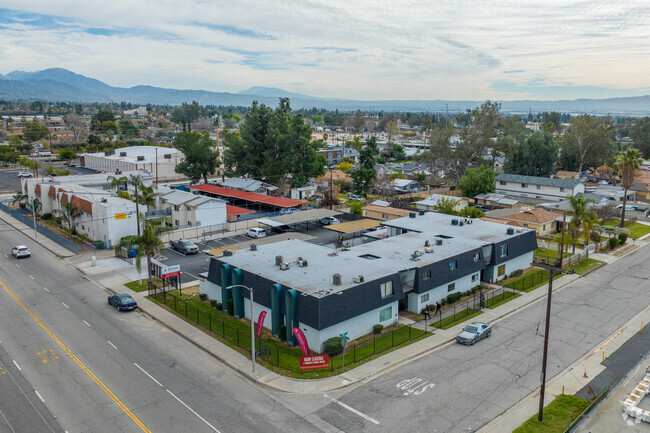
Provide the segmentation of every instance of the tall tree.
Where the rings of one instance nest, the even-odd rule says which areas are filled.
[[[58,153],[58,158],[65,161],[66,165],[70,166],[69,165],[71,161],[77,158],[77,154],[76,153],[72,148],[64,147],[63,148],[59,148]]]
[[[153,286],[151,261],[154,255],[165,248],[164,243],[161,241],[160,236],[161,229],[153,224],[152,222],[146,221],[142,235],[132,236],[126,236],[121,239],[116,246],[116,249],[127,248],[125,249],[130,249],[137,246],[136,261],[136,268],[141,272],[141,259],[143,256],[147,258],[148,281],[150,287]]]
[[[207,176],[215,174],[217,167],[218,155],[218,151],[210,137],[208,132],[199,133],[197,132],[183,132],[178,134],[173,143],[174,147],[181,151],[184,155],[184,160],[175,167],[175,171],[184,175],[197,182],[203,178],[204,182],[208,183]]]
[[[62,204],[60,209],[54,209],[53,212],[55,215],[60,216],[62,220],[66,222],[70,231],[72,231],[72,227],[75,218],[81,214],[81,212],[73,203],[67,202]]]
[[[634,123],[630,129],[630,137],[633,139],[635,147],[640,150],[644,158],[650,158],[650,117],[637,118]]]
[[[135,193],[135,197],[139,197],[138,190],[144,186],[143,184],[141,175],[135,174],[130,174],[128,177],[124,176],[118,177],[114,176],[110,176],[106,179],[111,182],[112,187],[123,187],[128,190],[128,185],[133,185]],[[136,211],[137,233],[140,237],[141,230],[140,226],[140,222],[139,203],[137,199],[135,201],[136,207]]]
[[[25,121],[23,128],[23,139],[30,143],[32,143],[48,136],[49,134],[49,130],[46,126],[41,124],[37,118],[33,118],[32,121]]]
[[[358,167],[352,171],[353,185],[353,192],[357,194],[361,194],[365,197],[370,189],[377,176],[377,173],[374,167],[376,162],[376,157],[379,153],[379,150],[377,146],[376,138],[373,137],[366,140],[366,143],[360,153]]]
[[[458,186],[464,197],[468,197],[472,198],[477,195],[495,191],[495,183],[496,173],[489,167],[482,166],[478,168],[473,168],[467,169],[464,175],[458,182]]]
[[[547,133],[536,132],[517,145],[507,155],[507,160],[504,166],[504,171],[508,173],[532,176],[546,176],[550,175],[558,156],[558,145],[551,134]]]
[[[642,163],[641,154],[638,149],[632,147],[628,147],[625,152],[622,153],[617,156],[616,165],[621,177],[621,183],[624,189],[624,193],[622,210],[620,223],[619,227],[624,228],[625,215],[628,189],[632,186],[638,170]]]
[[[587,204],[595,201],[591,199],[585,199],[583,195],[577,196],[567,195],[566,198],[570,205],[570,209],[566,212],[571,216],[571,220],[569,223],[569,232],[573,247],[573,253],[575,253],[576,246],[585,218],[593,219],[594,214],[587,211]]]
[[[610,118],[603,119],[585,114],[584,115],[573,117],[568,128],[564,145],[566,147],[565,152],[574,152],[577,160],[577,170],[580,174],[584,168],[587,161],[592,161],[596,166],[601,165],[603,161],[598,160],[595,164],[594,156],[606,155],[611,147],[614,131],[613,124]]]

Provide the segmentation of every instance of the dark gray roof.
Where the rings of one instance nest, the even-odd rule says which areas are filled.
[[[497,176],[495,180],[500,181],[520,183],[558,187],[575,188],[580,182],[574,179],[557,179],[541,177],[502,173]]]

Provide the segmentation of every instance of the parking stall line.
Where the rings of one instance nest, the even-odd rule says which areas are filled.
[[[216,428],[209,423],[202,417],[185,403],[175,395],[168,389],[167,388],[167,392],[196,416],[200,419],[217,433],[221,433]]]

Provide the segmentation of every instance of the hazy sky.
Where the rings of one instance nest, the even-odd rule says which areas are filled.
[[[599,98],[650,94],[650,1],[586,1],[548,0],[541,2],[499,0],[453,1],[428,0],[372,1],[305,0],[297,1],[140,0],[84,1],[55,0],[0,1],[0,74],[16,70],[34,71],[59,66],[122,88],[142,84],[164,87],[236,92],[254,86],[276,87],[315,96],[360,99],[552,99]]]

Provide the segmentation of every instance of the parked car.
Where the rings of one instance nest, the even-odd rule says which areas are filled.
[[[319,223],[323,225],[329,225],[338,224],[339,222],[339,220],[334,217],[324,217],[319,219]]]
[[[13,256],[16,258],[29,257],[31,256],[31,252],[30,252],[29,248],[24,245],[17,245],[19,246],[14,246],[11,251]]]
[[[356,194],[350,193],[348,195],[348,199],[352,201],[364,201],[363,197],[360,196]]]
[[[248,230],[246,234],[248,236],[255,239],[265,237],[267,236],[265,229],[256,227],[248,229]]]
[[[376,227],[370,228],[362,230],[362,234],[366,236],[379,239],[387,237],[388,233],[388,230],[386,226],[380,226]]]
[[[181,239],[177,241],[170,241],[170,245],[172,249],[180,252],[186,255],[189,254],[198,254],[199,250],[198,246],[191,241],[185,239]]]
[[[129,311],[133,310],[137,308],[137,304],[135,300],[128,294],[116,294],[114,295],[108,296],[108,303],[113,306],[119,311]]]
[[[280,226],[276,226],[272,228],[272,232],[279,233],[281,234],[282,233],[292,232],[293,231],[291,227],[288,225],[282,225]]]
[[[637,206],[635,205],[626,205],[625,208],[625,210],[637,210]],[[616,209],[622,209],[624,205],[620,204],[616,206]]]
[[[467,345],[473,345],[478,341],[484,338],[489,338],[491,334],[492,329],[490,325],[486,323],[478,322],[473,322],[468,325],[457,335],[456,340],[459,343]]]
[[[27,172],[22,171],[17,174],[17,177],[22,178],[32,177],[32,173],[28,172]]]
[[[279,215],[292,214],[292,213],[301,211],[301,209],[297,208],[284,208],[279,211]]]

